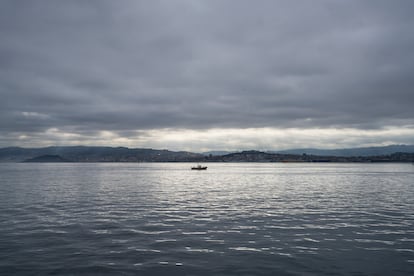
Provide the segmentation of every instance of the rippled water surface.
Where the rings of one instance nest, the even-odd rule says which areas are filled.
[[[414,167],[410,164],[326,164],[228,163],[208,164],[208,171],[190,171],[191,164],[182,163],[72,164],[0,164],[0,275],[63,275],[293,275],[414,275]]]

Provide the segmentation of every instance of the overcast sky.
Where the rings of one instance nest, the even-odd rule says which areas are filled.
[[[162,148],[193,151],[255,149],[283,149],[301,147],[334,148],[394,144],[414,144],[414,0],[311,0],[227,1],[223,0],[101,1],[29,1],[1,0],[0,5],[0,147],[13,146],[35,147],[53,145],[97,145]]]

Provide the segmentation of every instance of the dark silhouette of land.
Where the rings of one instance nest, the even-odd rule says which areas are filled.
[[[40,156],[28,159],[23,162],[25,162],[31,163],[29,162],[36,163],[47,163],[54,162],[52,163],[61,162],[73,162],[69,160],[62,157],[58,155],[43,155],[41,156]]]
[[[255,151],[245,151],[220,155],[194,153],[183,151],[175,151],[151,149],[131,149],[124,147],[100,147],[76,146],[74,147],[57,147],[35,148],[28,148],[12,147],[0,149],[0,162],[414,162],[414,152],[396,152],[389,154],[381,154],[369,156],[358,155],[352,156],[322,155],[306,154],[308,153],[296,154]],[[414,148],[413,146],[405,146],[404,149],[409,149]],[[376,151],[381,152],[379,147]]]

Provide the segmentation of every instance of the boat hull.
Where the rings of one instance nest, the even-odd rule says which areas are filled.
[[[208,168],[206,167],[192,167],[191,170],[205,170]]]

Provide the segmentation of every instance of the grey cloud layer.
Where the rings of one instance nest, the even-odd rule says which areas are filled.
[[[1,1],[0,6],[0,91],[2,99],[0,103],[0,132],[37,132],[56,127],[76,132],[107,130],[121,131],[145,129],[172,128],[318,127],[380,128],[386,126],[413,125],[414,111],[414,70],[413,1],[315,1],[120,1]]]

